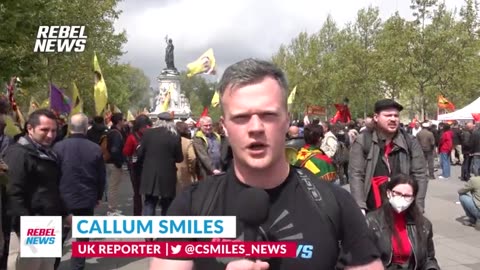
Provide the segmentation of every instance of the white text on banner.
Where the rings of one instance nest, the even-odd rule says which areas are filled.
[[[141,217],[137,216],[74,216],[72,219],[72,238],[117,238],[115,239],[128,238],[236,238],[236,216],[145,216]]]

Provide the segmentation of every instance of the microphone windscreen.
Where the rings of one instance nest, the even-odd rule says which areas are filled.
[[[236,199],[236,215],[237,219],[250,226],[256,227],[259,226],[266,221],[269,211],[269,195],[265,190],[257,188],[247,188],[240,192],[240,193]]]

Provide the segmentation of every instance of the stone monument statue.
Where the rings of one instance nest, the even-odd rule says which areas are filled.
[[[174,64],[174,47],[172,39],[167,37],[166,35],[165,39],[167,46],[165,50],[165,62],[167,67],[161,72],[163,73],[167,73],[178,74],[178,70],[176,68]]]
[[[181,89],[179,72],[178,71],[174,64],[174,48],[173,41],[166,36],[165,39],[167,46],[165,50],[165,62],[167,67],[163,69],[157,79],[159,84],[158,93],[152,102],[155,108],[154,111],[149,113],[153,120],[161,112],[167,111],[174,114],[174,117],[178,119],[190,117],[191,111],[189,102],[187,97],[182,93]]]

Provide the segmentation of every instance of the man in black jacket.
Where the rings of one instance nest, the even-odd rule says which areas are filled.
[[[475,127],[475,131],[472,133],[470,141],[471,149],[472,162],[472,166],[473,174],[476,176],[480,176],[480,122],[477,122]]]
[[[470,180],[470,171],[472,158],[470,154],[471,154],[472,149],[471,142],[471,137],[474,126],[475,125],[471,122],[470,122],[466,124],[465,129],[463,132],[462,149],[462,153],[464,157],[464,160],[462,164],[461,177],[459,178],[463,181],[467,181]]]
[[[93,120],[93,124],[91,128],[87,131],[87,138],[91,141],[97,144],[100,144],[100,140],[103,135],[107,133],[108,129],[104,123],[104,118],[101,116],[95,116]]]
[[[71,136],[55,145],[53,149],[58,156],[59,161],[62,173],[60,181],[60,189],[62,198],[65,204],[69,214],[80,216],[93,216],[95,208],[102,197],[105,185],[105,166],[100,146],[88,140],[86,136],[88,125],[88,117],[82,113],[71,116],[70,125]],[[85,265],[85,258],[71,258],[71,270],[84,269]],[[81,239],[87,242],[88,239]]]
[[[123,113],[114,113],[111,118],[112,126],[107,135],[107,147],[110,155],[110,159],[106,161],[107,165],[107,179],[108,183],[107,187],[108,199],[108,210],[107,215],[111,215],[116,216],[121,214],[118,203],[118,194],[120,183],[123,173],[122,167],[125,160],[122,152],[125,140],[125,135],[123,132],[124,122]]]
[[[146,130],[141,140],[140,145],[137,151],[138,157],[138,163],[142,165],[142,170],[140,186],[140,193],[145,197],[143,212],[143,216],[155,216],[155,212],[158,201],[161,206],[161,216],[166,215],[168,209],[176,194],[176,184],[177,180],[176,171],[176,164],[183,161],[183,156],[181,144],[181,139],[176,130],[172,117],[169,113],[164,112],[158,115],[158,119],[153,128]]]
[[[41,109],[30,114],[27,124],[27,134],[19,139],[17,143],[8,148],[4,155],[4,161],[9,166],[8,175],[9,181],[7,185],[8,213],[12,220],[12,230],[10,238],[8,269],[53,269],[55,258],[20,258],[20,216],[65,216],[66,212],[59,191],[59,181],[61,173],[56,154],[52,151],[51,146],[57,136],[57,128],[56,117],[54,113],[45,109]]]

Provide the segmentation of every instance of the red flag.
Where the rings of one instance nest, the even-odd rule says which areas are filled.
[[[472,116],[475,122],[478,123],[480,122],[480,113],[472,113]]]
[[[334,123],[338,122],[347,123],[351,121],[351,115],[349,110],[348,105],[344,104],[334,104],[335,108],[336,106],[337,111],[335,115],[331,120],[331,123]]]
[[[409,127],[414,128],[416,123],[417,123],[418,119],[417,121],[417,118],[413,118],[409,126]]]
[[[206,116],[208,116],[208,107],[206,107],[208,106],[204,107],[204,109],[200,116],[200,118]],[[200,121],[197,122],[197,127],[200,127]]]
[[[442,109],[446,109],[450,111],[454,111],[455,109],[455,105],[447,99],[442,95],[441,95],[439,96],[438,97],[437,106]]]
[[[204,107],[204,109],[200,116],[201,117],[208,116],[208,107]]]

